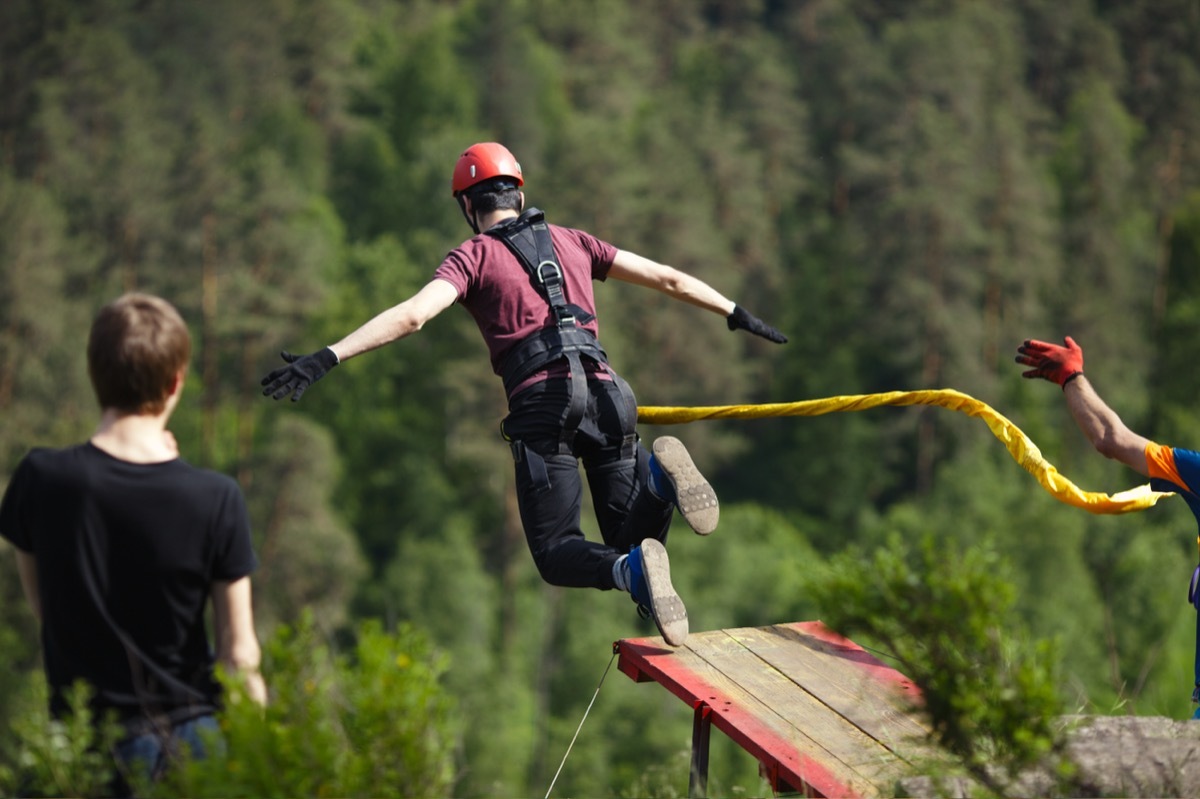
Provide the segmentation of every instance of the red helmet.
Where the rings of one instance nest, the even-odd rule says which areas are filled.
[[[494,142],[486,142],[473,145],[463,152],[455,166],[452,181],[452,193],[456,195],[483,181],[498,177],[509,177],[515,179],[518,186],[524,185],[520,165],[510,151],[501,144]]]

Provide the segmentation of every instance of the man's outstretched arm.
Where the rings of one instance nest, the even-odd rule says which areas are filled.
[[[454,303],[457,298],[457,290],[451,283],[435,278],[410,298],[382,312],[333,345],[307,355],[297,356],[285,351],[280,355],[287,364],[270,372],[262,380],[263,394],[277,400],[290,394],[293,401],[298,401],[306,390],[335,366],[348,359],[403,338],[421,329],[424,324]]]
[[[1085,376],[1080,375],[1063,387],[1068,408],[1077,425],[1098,452],[1108,458],[1118,460],[1143,475],[1149,476],[1150,472],[1145,453],[1149,440],[1129,429],[1116,412],[1105,403]]]
[[[1083,373],[1083,349],[1068,335],[1062,345],[1030,339],[1019,346],[1016,362],[1030,368],[1021,375],[1028,379],[1041,379],[1058,384],[1062,388],[1069,411],[1077,425],[1098,452],[1108,458],[1118,460],[1141,474],[1149,476],[1150,472],[1145,453],[1149,440],[1129,429],[1115,411],[1100,396]]]
[[[628,251],[618,250],[609,273],[610,277],[638,285],[652,288],[674,298],[726,317],[730,330],[743,329],[777,343],[784,343],[788,340],[781,332],[749,313],[705,282],[684,272]]]
[[[382,312],[330,347],[341,362],[398,340],[418,331],[430,320],[452,305],[457,298],[457,289],[450,283],[441,279],[433,279],[410,298]]]

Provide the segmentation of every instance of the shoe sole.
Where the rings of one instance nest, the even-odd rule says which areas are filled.
[[[673,486],[677,500],[676,504],[686,522],[699,535],[708,535],[716,529],[719,519],[719,504],[715,491],[696,466],[682,442],[676,438],[667,436],[656,439],[652,447],[654,455]]]
[[[679,647],[686,641],[689,631],[687,612],[683,602],[671,584],[669,561],[665,547],[655,539],[646,539],[641,544],[643,571],[650,596],[650,608],[651,614],[663,638],[669,645]]]

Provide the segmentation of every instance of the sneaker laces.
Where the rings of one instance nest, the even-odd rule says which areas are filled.
[[[640,618],[647,620],[652,619],[652,611],[647,605],[639,603],[637,606],[637,612]]]

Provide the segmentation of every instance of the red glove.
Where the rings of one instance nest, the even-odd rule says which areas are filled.
[[[1026,340],[1018,349],[1017,363],[1028,366],[1035,367],[1021,374],[1026,378],[1041,378],[1054,382],[1063,387],[1073,378],[1083,373],[1083,351],[1070,336],[1064,338],[1065,347],[1037,340]]]

